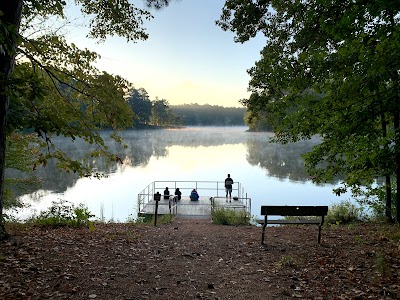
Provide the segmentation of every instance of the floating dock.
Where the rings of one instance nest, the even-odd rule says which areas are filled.
[[[204,218],[211,217],[212,210],[224,208],[225,209],[240,210],[250,217],[251,207],[251,200],[244,191],[240,183],[235,183],[232,192],[232,198],[225,198],[225,191],[224,182],[196,181],[159,181],[149,184],[138,196],[138,216],[149,215],[153,215],[157,212],[158,215],[173,214],[179,217],[194,218]],[[174,193],[178,186],[183,195],[189,195],[191,190],[195,188],[200,195],[199,201],[191,201],[189,196],[182,196],[181,200],[176,200]],[[164,199],[163,194],[165,187],[169,188],[171,194],[168,199]],[[158,192],[162,195],[159,201],[154,200],[154,194]]]

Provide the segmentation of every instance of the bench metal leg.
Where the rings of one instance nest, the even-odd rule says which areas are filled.
[[[321,226],[318,226],[319,230],[318,228],[318,244],[320,244],[321,234]]]
[[[264,245],[264,241],[265,231],[266,223],[264,223],[263,226],[262,231],[262,235],[261,244]]]
[[[268,223],[268,215],[265,215],[264,218],[264,222],[262,230],[262,237],[261,244],[264,245],[265,233],[265,229]]]

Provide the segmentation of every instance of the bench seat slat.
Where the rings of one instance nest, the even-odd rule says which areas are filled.
[[[302,219],[296,220],[272,220],[268,219],[267,222],[267,224],[320,224],[321,222],[321,220],[300,220]],[[261,219],[256,221],[260,224],[264,224],[264,219]]]
[[[329,206],[261,206],[261,215],[270,215],[293,216],[318,216],[327,215],[328,207]]]

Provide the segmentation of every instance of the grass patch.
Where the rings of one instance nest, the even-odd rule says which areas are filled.
[[[365,242],[364,238],[362,236],[358,235],[357,234],[354,238],[355,242],[359,244],[364,244]]]
[[[398,243],[400,248],[400,230],[398,227],[396,231],[392,231],[392,232],[390,231],[386,233],[387,236],[389,240],[390,240],[395,243]]]
[[[390,277],[391,273],[388,260],[386,257],[385,253],[381,252],[377,254],[375,258],[375,269],[378,274],[383,277]]]
[[[215,208],[211,214],[212,219],[215,224],[224,225],[231,225],[235,226],[242,225],[250,225],[250,218],[246,213],[245,211],[241,210],[235,210],[224,208]]]
[[[20,232],[24,231],[24,230],[29,228],[31,225],[30,223],[14,221],[10,222],[11,221],[7,221],[5,224],[7,233],[8,232]]]
[[[281,268],[285,267],[289,267],[296,268],[300,266],[300,262],[294,257],[290,255],[285,255],[281,257],[277,263],[277,265]]]
[[[152,221],[154,224],[154,215],[150,214],[142,214],[135,220],[133,219],[129,221],[129,223],[134,224],[150,224]]]
[[[140,225],[141,224],[154,224],[155,220],[155,216],[152,214],[141,214],[136,220],[132,219],[128,220],[128,224]],[[171,224],[175,217],[175,215],[171,214],[167,214],[163,215],[158,215],[157,218],[157,224]]]
[[[159,215],[157,219],[157,224],[171,224],[175,217],[174,215],[170,214],[167,214],[163,215]]]

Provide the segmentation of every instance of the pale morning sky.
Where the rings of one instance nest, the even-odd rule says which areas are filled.
[[[260,36],[244,44],[234,43],[232,33],[222,31],[215,23],[219,18],[225,0],[183,0],[172,2],[167,8],[157,11],[152,11],[154,18],[145,25],[149,34],[149,40],[129,43],[119,38],[109,38],[104,44],[96,44],[83,38],[83,31],[70,32],[70,37],[79,47],[86,47],[99,53],[102,57],[97,66],[101,69],[113,74],[122,76],[134,84],[135,88],[145,88],[153,101],[156,97],[166,99],[171,105],[195,103],[217,105],[228,107],[241,107],[238,100],[249,96],[247,90],[249,78],[246,70],[252,67],[259,58],[261,50],[265,43],[264,39]],[[142,1],[138,0],[134,4],[141,5]]]

